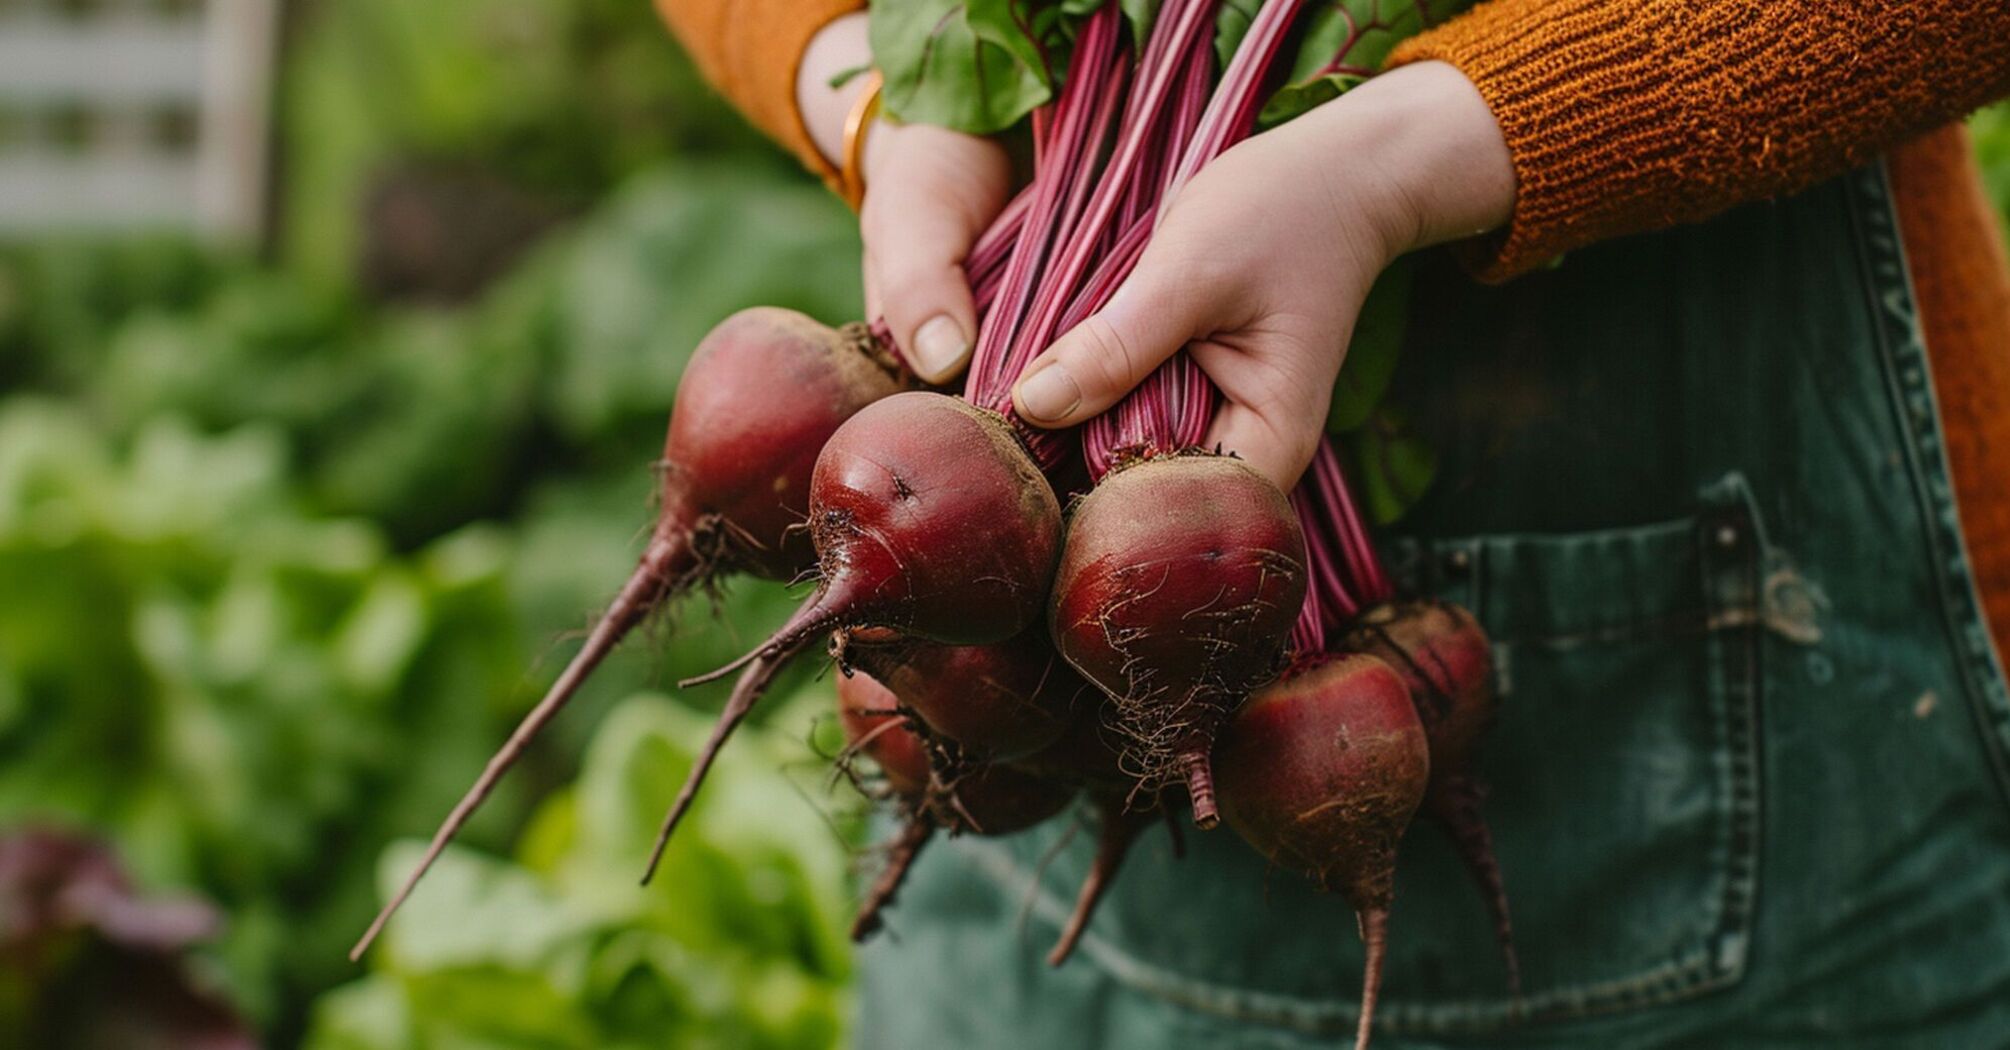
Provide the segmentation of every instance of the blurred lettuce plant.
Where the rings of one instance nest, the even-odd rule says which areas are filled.
[[[542,806],[508,861],[457,848],[445,854],[371,958],[372,974],[323,998],[306,1044],[312,1050],[427,1050],[434,1047],[555,1048],[622,1050],[669,1047],[818,1048],[836,1045],[842,1031],[849,955],[840,927],[847,852],[819,810],[824,765],[800,741],[771,731],[743,730],[723,756],[650,887],[635,882],[664,807],[673,797],[708,726],[705,720],[662,698],[643,694],[619,705],[594,737],[580,781]],[[389,894],[423,847],[413,840],[388,851],[380,868],[380,891]],[[781,724],[802,725],[808,712],[799,704]]]

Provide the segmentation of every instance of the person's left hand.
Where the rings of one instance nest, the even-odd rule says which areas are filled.
[[[866,317],[883,318],[918,377],[938,385],[952,380],[967,366],[977,333],[977,315],[964,264],[968,254],[1005,205],[1012,173],[1004,147],[992,140],[924,124],[904,125],[881,121],[868,133],[863,167],[865,194],[860,212]]]
[[[1207,442],[1239,455],[1283,489],[1290,489],[1313,455],[1359,307],[1379,271],[1405,251],[1497,227],[1511,210],[1515,178],[1500,130],[1476,89],[1453,66],[1422,62],[1393,71],[1275,130],[1253,137],[1209,164],[1177,195],[1134,270],[1106,307],[1064,335],[1028,367],[1015,389],[1015,409],[1027,422],[1044,427],[1072,426],[1108,409],[1183,346],[1225,397]]]
[[[1008,154],[999,142],[930,125],[906,125],[881,118],[865,130],[861,169],[865,193],[859,209],[866,318],[884,321],[906,360],[921,379],[932,384],[948,384],[967,366],[977,332],[975,306],[963,265],[967,255],[1007,202],[1012,175]],[[865,84],[858,77],[833,83],[835,72],[859,69],[870,62],[869,16],[859,11],[833,20],[812,38],[798,67],[797,106],[805,128],[831,165],[842,166],[845,123]]]

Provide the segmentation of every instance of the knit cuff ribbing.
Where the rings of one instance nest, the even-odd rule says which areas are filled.
[[[2004,90],[2010,74],[2010,5],[1930,0],[1899,4],[1754,3],[1716,0],[1492,0],[1398,48],[1389,65],[1436,59],[1457,66],[1475,84],[1499,123],[1513,158],[1518,194],[1509,227],[1483,242],[1462,246],[1479,277],[1498,281],[1533,268],[1562,252],[1607,238],[1706,218],[1741,202],[1789,193],[1858,164],[1907,136],[1941,124]]]

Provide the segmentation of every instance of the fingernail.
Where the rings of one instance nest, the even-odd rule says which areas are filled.
[[[1057,421],[1064,418],[1079,405],[1081,398],[1079,388],[1064,366],[1052,364],[1023,379],[1015,390],[1015,400],[1020,412],[1028,418],[1037,421]]]
[[[937,382],[949,378],[961,367],[970,348],[968,342],[956,321],[947,315],[938,315],[925,322],[917,331],[914,339],[915,367],[921,378],[930,382]]]

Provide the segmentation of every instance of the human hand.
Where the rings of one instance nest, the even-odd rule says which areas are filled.
[[[1429,62],[1398,68],[1274,130],[1242,142],[1205,168],[1180,191],[1132,273],[1102,310],[1062,336],[1030,365],[1014,390],[1015,410],[1030,424],[1052,428],[1075,425],[1110,408],[1183,345],[1225,397],[1207,441],[1239,456],[1287,491],[1313,457],[1358,309],[1378,273],[1403,252],[1484,231],[1504,223],[1512,208],[1515,179],[1502,134],[1478,91],[1453,66]]]
[[[867,130],[861,167],[865,191],[860,214],[867,318],[884,318],[898,346],[919,377],[937,385],[953,378],[966,367],[976,335],[976,313],[962,261],[1006,203],[1011,181],[1010,161],[1003,147],[994,141],[928,125],[904,125],[881,119]],[[865,15],[836,19],[813,39],[800,68],[797,99],[806,125],[826,157],[841,165],[843,123],[859,90],[855,84],[830,89],[828,79],[845,69],[857,68],[869,62]]]

